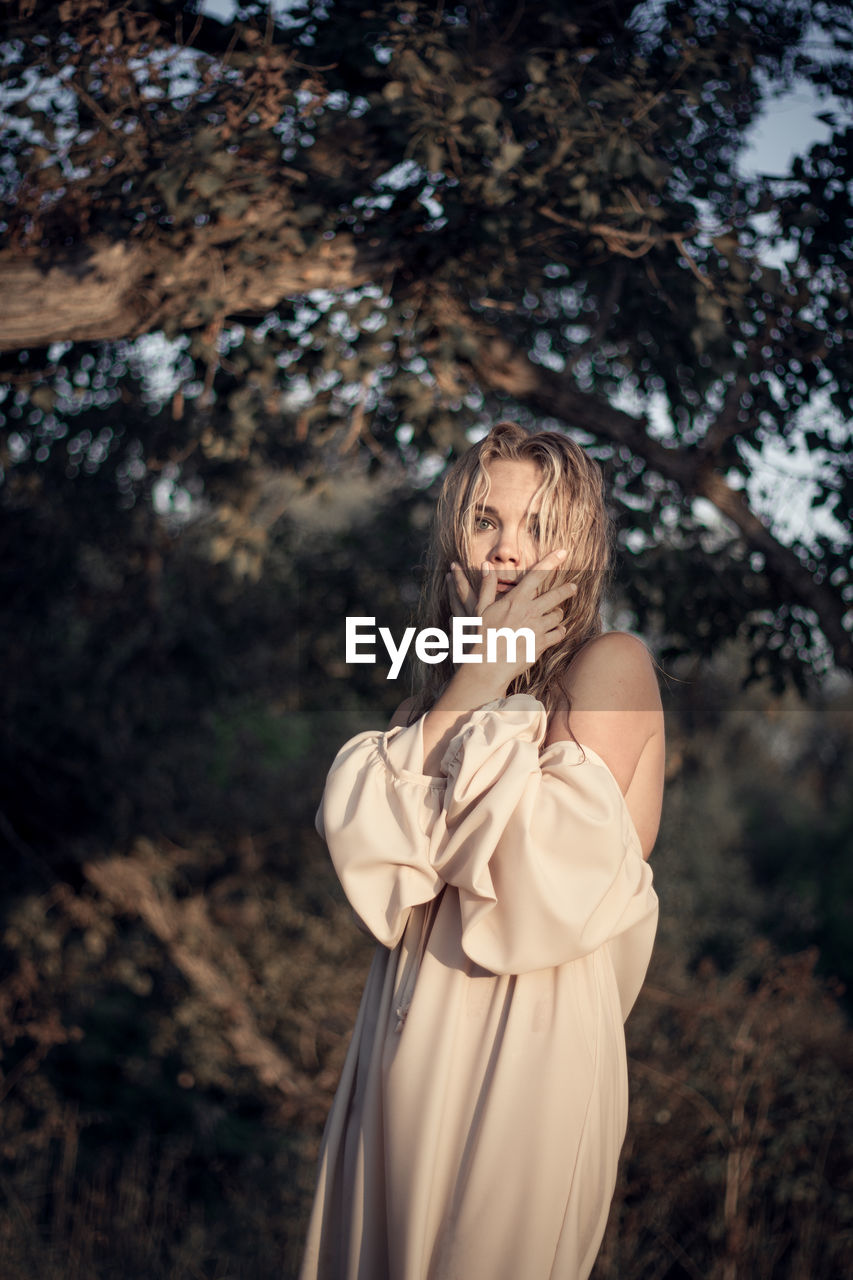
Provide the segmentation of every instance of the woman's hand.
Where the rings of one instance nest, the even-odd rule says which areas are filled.
[[[454,562],[446,576],[446,582],[452,616],[467,617],[477,616],[477,609],[478,597],[460,566]]]
[[[512,587],[498,594],[498,571],[486,561],[482,564],[480,590],[477,596],[460,567],[454,564],[447,576],[451,611],[456,616],[481,617],[483,621],[483,637],[488,629],[507,628],[515,632],[525,627],[534,633],[536,658],[564,637],[563,604],[577,592],[576,583],[564,583],[544,591],[539,591],[545,579],[559,567],[567,553],[563,550],[556,550],[549,553],[523,574]],[[506,641],[501,638],[496,646],[496,661],[488,664],[492,671],[481,673],[490,685],[506,687],[533,663],[527,657],[527,645],[522,636],[515,646],[515,653],[511,659]],[[471,646],[472,655],[484,651],[482,644]]]
[[[482,617],[484,634],[488,628],[528,628],[534,632],[536,657],[565,636],[563,603],[576,593],[576,583],[564,583],[539,593],[538,589],[565,559],[566,551],[553,551],[541,559],[508,590],[498,595],[498,572],[485,561],[482,567],[479,593],[475,593],[459,566],[454,565],[448,577],[448,592],[454,616]],[[496,646],[498,661],[460,664],[432,709],[425,715],[423,728],[424,774],[437,776],[448,744],[476,708],[504,696],[511,682],[531,664],[527,659],[527,647],[523,637],[517,642],[514,658],[510,660],[505,639],[500,639]]]

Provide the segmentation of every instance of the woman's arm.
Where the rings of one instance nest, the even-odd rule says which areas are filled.
[[[430,851],[431,862],[442,881],[458,890],[463,950],[471,960],[493,973],[522,973],[585,957],[607,943],[625,1013],[633,1002],[647,962],[658,912],[650,868],[642,857],[641,841],[616,778],[595,750],[564,741],[543,749],[548,723],[543,705],[530,695],[518,694],[477,710],[451,744],[441,764],[447,779],[442,813]]]
[[[441,778],[422,774],[424,717],[407,728],[359,734],[341,748],[329,772],[317,822],[352,907],[378,940],[391,948],[400,940],[412,907],[430,900],[449,884],[459,892],[464,952],[490,972],[520,973],[577,959],[608,942],[626,1010],[639,982],[633,940],[653,936],[656,900],[626,799],[607,763],[590,747],[586,758],[574,742],[556,742],[542,751],[548,725],[543,705],[530,695],[515,695],[474,709],[439,761]]]
[[[488,672],[485,681],[469,676],[470,668],[464,668],[454,676],[443,694],[430,711],[424,725],[424,749],[423,774],[440,777],[440,764],[449,743],[467,721],[472,713],[486,703],[505,696],[506,684],[500,680],[489,679]],[[400,704],[389,722],[388,729],[406,725],[417,698],[409,697]]]

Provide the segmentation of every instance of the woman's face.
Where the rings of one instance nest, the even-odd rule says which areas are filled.
[[[540,549],[538,538],[538,507],[533,507],[532,500],[542,481],[542,470],[531,460],[494,460],[485,468],[490,480],[490,490],[484,505],[475,512],[474,530],[469,549],[470,564],[478,572],[484,560],[488,562],[497,575],[499,595],[510,590],[526,571],[546,553],[547,548]]]

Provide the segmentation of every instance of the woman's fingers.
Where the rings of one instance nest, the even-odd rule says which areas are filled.
[[[546,579],[557,570],[565,559],[567,552],[563,549],[556,549],[543,557],[524,573],[514,590],[521,593],[525,598],[530,599],[534,598],[540,594],[539,588]]]
[[[567,549],[563,548],[557,548],[546,554],[534,567],[539,568],[545,567],[550,568],[556,567],[564,561],[568,553]]]
[[[538,587],[543,581],[543,575],[554,574],[566,557],[566,551],[557,549],[542,558],[528,570],[522,573],[512,590],[498,593],[499,571],[486,559],[480,566],[479,591],[472,587],[469,578],[457,562],[452,562],[445,578],[451,612],[454,617],[482,617],[485,627],[518,631],[526,627],[534,633],[536,653],[540,653],[560,643],[566,637],[565,602],[575,595],[578,589],[575,582],[564,582],[540,593]],[[514,658],[509,657],[512,651],[508,645],[505,657],[494,659],[506,667],[508,682],[531,664],[525,660],[526,646],[514,647]]]
[[[486,627],[517,629],[524,627],[532,629],[536,638],[536,652],[540,653],[562,641],[567,633],[565,622],[566,604],[579,590],[575,582],[563,582],[540,593],[539,586],[558,570],[568,554],[564,549],[554,549],[521,575],[511,591],[498,593],[498,570],[486,560],[480,566],[479,591],[472,587],[468,577],[457,562],[451,563],[446,582],[451,611],[454,616],[483,618]],[[508,679],[524,670],[529,664],[521,658],[511,663],[507,653],[507,664],[511,669]]]
[[[547,632],[541,639],[537,645],[537,654],[559,643],[566,636],[566,627],[560,624]]]
[[[564,623],[564,609],[560,607],[548,609],[542,616],[542,621],[547,631]]]
[[[555,549],[548,553],[530,568],[533,570],[554,571],[564,561],[568,553],[566,549]]]
[[[576,582],[569,582],[561,584],[548,590],[535,598],[541,602],[546,611],[550,611],[576,594],[578,589]]]
[[[451,607],[451,612],[456,616],[469,617],[475,615],[477,604],[477,597],[471,587],[465,574],[462,569],[457,563],[453,562],[446,576]]]
[[[446,575],[446,581],[451,612],[455,616],[465,616],[465,611],[452,575],[449,571]]]
[[[481,584],[479,596],[477,602],[477,613],[482,616],[486,608],[493,604],[497,595],[497,573],[493,570],[488,561],[484,561],[481,566]]]

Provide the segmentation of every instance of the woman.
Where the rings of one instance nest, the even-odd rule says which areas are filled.
[[[531,433],[503,422],[450,469],[437,507],[423,622],[449,631],[450,615],[481,616],[483,628],[529,628],[536,636],[535,660],[498,642],[496,661],[425,667],[423,693],[399,707],[387,732],[362,733],[342,747],[329,774],[317,822],[350,903],[379,943],[326,1133],[301,1280],[578,1280],[589,1275],[604,1232],[626,1122],[627,1090],[623,1023],[644,979],[656,927],[657,905],[647,861],[657,833],[663,780],[663,722],[654,666],[643,644],[626,633],[601,634],[600,603],[608,556],[608,527],[599,468],[575,443],[554,432]]]

